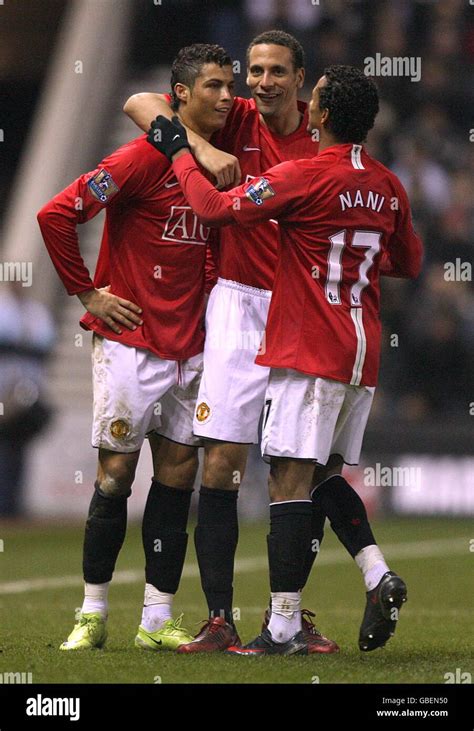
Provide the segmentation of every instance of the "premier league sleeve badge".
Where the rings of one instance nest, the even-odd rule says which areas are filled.
[[[267,179],[262,177],[251,183],[245,193],[246,197],[258,206],[262,205],[265,199],[275,196],[275,192],[270,185]]]
[[[93,196],[102,203],[107,203],[119,190],[119,188],[113,180],[111,175],[105,169],[101,169],[96,175],[89,180],[87,184]]]

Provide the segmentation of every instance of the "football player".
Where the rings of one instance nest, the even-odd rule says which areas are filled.
[[[234,556],[237,542],[237,491],[245,469],[249,443],[256,443],[260,416],[264,405],[269,369],[255,365],[255,358],[265,347],[265,329],[277,256],[279,236],[277,222],[273,221],[243,231],[236,225],[222,228],[218,267],[219,279],[210,296],[206,317],[206,341],[204,351],[204,371],[198,396],[193,431],[206,439],[203,481],[200,497],[200,509],[195,539],[203,587],[209,607],[209,621],[194,643],[180,647],[179,652],[194,652],[225,648],[233,640],[232,585]],[[304,79],[304,50],[296,39],[283,31],[269,31],[258,36],[251,42],[247,54],[247,80],[252,96],[251,100],[236,98],[225,127],[211,142],[239,157],[243,178],[249,181],[269,167],[289,159],[314,156],[317,152],[317,130],[307,131],[308,121],[306,105],[296,99]],[[366,575],[363,550],[376,545],[363,502],[349,484],[345,483],[336,490],[322,488],[314,493],[312,512],[312,540],[305,564],[305,582],[309,574],[323,539],[326,515],[337,535],[363,572],[367,589],[374,588],[373,577],[389,569],[381,555],[376,574]],[[145,131],[156,113],[172,116],[166,97],[154,94],[137,94],[126,101],[125,110]],[[313,625],[313,612],[303,610],[303,630],[313,652],[337,652],[337,643],[324,637]],[[271,602],[263,620],[267,625],[271,611]],[[226,501],[227,509],[219,511],[219,501]],[[250,244],[243,252],[242,237]],[[315,468],[314,485],[321,479]],[[362,649],[370,649],[364,641]]]
[[[202,367],[206,251],[211,234],[188,206],[167,158],[156,152],[142,135],[104,158],[93,171],[83,174],[42,208],[37,217],[48,252],[69,295],[77,295],[87,311],[80,324],[93,332],[93,377],[94,407],[92,443],[98,450],[98,473],[86,523],[83,553],[85,597],[77,624],[60,649],[68,651],[101,647],[106,641],[109,586],[126,531],[127,506],[143,441],[149,434],[154,466],[154,474],[143,517],[143,542],[146,559],[146,581],[143,613],[135,644],[146,649],[174,648],[193,638],[172,615],[172,601],[181,576],[187,544],[186,526],[197,465],[199,439],[192,434],[192,418]],[[232,62],[224,49],[216,45],[197,44],[182,50],[173,64],[171,84],[176,108],[200,144],[223,126],[234,102]],[[93,281],[80,254],[76,227],[106,209],[104,232]],[[163,423],[173,425],[164,436],[157,436]]]
[[[179,652],[206,652],[224,649],[235,642],[236,632],[232,613],[234,560],[238,537],[237,500],[239,487],[245,472],[249,444],[258,442],[258,427],[263,407],[269,369],[255,366],[255,358],[262,346],[277,256],[278,228],[276,222],[269,222],[244,231],[236,226],[221,228],[217,266],[219,278],[210,295],[206,315],[206,334],[203,375],[197,399],[194,421],[194,433],[205,439],[203,477],[200,493],[195,542],[203,589],[208,604],[209,619],[192,644],[180,646]],[[298,93],[304,82],[304,52],[300,43],[292,36],[282,31],[270,31],[254,38],[247,52],[247,81],[253,96],[250,100],[237,97],[223,129],[212,138],[211,144],[239,158],[242,179],[251,180],[264,170],[285,160],[315,156],[318,141],[307,132],[308,121],[306,104],[298,101]],[[141,128],[148,131],[151,121],[159,112],[171,118],[173,113],[166,95],[140,93],[128,99],[124,109]],[[304,628],[314,652],[337,652],[337,644],[323,636],[313,625],[311,612],[304,610]],[[314,507],[313,548],[320,545],[325,516],[319,506]],[[230,169],[217,180],[222,186],[230,182],[234,171]],[[308,574],[317,553],[312,550],[308,556]],[[252,244],[243,252],[241,243],[242,235]]]
[[[253,227],[275,218],[280,224],[280,247],[267,326],[265,351],[257,355],[256,363],[271,369],[265,397],[262,454],[270,463],[270,531],[268,542],[272,611],[268,626],[248,646],[231,650],[239,654],[308,654],[311,650],[301,624],[301,588],[307,580],[306,565],[312,538],[313,491],[328,495],[342,491],[348,495],[354,492],[342,476],[342,464],[357,464],[378,376],[381,328],[379,316],[379,274],[415,278],[421,269],[422,245],[412,226],[408,197],[397,177],[365,152],[363,144],[378,112],[378,94],[374,83],[355,67],[333,66],[327,69],[314,88],[309,109],[309,129],[320,132],[319,155],[310,159],[282,163],[266,172],[262,177],[221,194],[199,172],[192,156],[183,148],[176,154],[168,149],[168,140],[177,133],[185,143],[185,129],[161,116],[155,121],[147,139],[169,157],[189,203],[208,225]],[[404,581],[388,568],[375,540],[354,553],[369,590],[358,644],[363,651],[382,646],[394,633],[400,608],[408,596]],[[355,518],[353,531],[345,530],[341,536],[352,554],[359,537]],[[243,253],[252,245],[241,237]],[[340,522],[344,527],[347,515],[341,514]]]

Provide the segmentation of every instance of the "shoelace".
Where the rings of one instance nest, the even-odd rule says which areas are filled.
[[[176,629],[181,629],[182,622],[184,615],[184,613],[181,613],[176,619],[173,623],[173,627]]]
[[[205,620],[201,620],[195,623],[195,626],[201,625],[199,630],[195,636],[195,640],[196,639],[203,633],[207,626],[208,625],[209,625],[211,620],[207,619]]]
[[[222,626],[216,624],[210,619],[205,620],[201,620],[201,624],[202,624],[201,628],[196,636],[196,639],[207,629],[210,634],[217,634],[223,629]],[[199,625],[199,622],[195,623]]]
[[[95,618],[81,616],[79,623],[79,627],[86,627],[89,634],[93,632],[94,628]]]
[[[81,616],[79,622],[80,626],[84,626],[90,624],[91,624],[96,621],[95,618]]]
[[[304,620],[309,626],[307,629],[308,632],[316,636],[322,637],[322,635],[317,629],[314,623],[312,618],[316,616],[314,613],[304,608],[301,612],[302,620]]]

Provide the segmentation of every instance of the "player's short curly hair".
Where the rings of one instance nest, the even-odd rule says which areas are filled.
[[[172,66],[170,83],[171,87],[172,106],[175,111],[179,106],[179,100],[175,92],[175,84],[180,83],[192,88],[201,71],[203,65],[209,63],[215,63],[221,67],[229,65],[232,66],[232,60],[226,50],[220,46],[215,44],[209,44],[197,43],[181,49],[175,59]]]
[[[323,70],[327,81],[326,86],[319,89],[319,106],[320,110],[328,109],[330,114],[326,127],[336,138],[340,143],[359,143],[365,141],[368,133],[373,126],[379,109],[378,90],[373,80],[367,77],[362,70],[352,66],[342,65],[333,65]]]
[[[292,54],[294,70],[305,67],[305,56],[303,48],[299,41],[293,36],[286,32],[279,30],[270,30],[262,33],[254,38],[251,42],[247,50],[247,65],[249,65],[250,52],[253,47],[262,44],[273,44],[283,46],[289,48]]]

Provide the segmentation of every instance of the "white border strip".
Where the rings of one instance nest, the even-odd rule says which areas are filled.
[[[363,318],[362,307],[351,308],[351,317],[354,323],[357,340],[357,349],[350,385],[359,386],[361,382],[366,353],[367,345],[365,332],[363,324]]]

